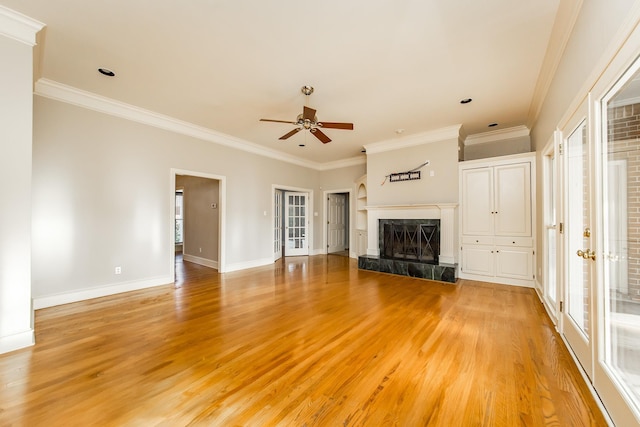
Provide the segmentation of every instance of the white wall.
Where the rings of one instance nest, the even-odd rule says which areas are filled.
[[[422,145],[400,148],[396,150],[367,154],[367,195],[368,205],[376,206],[381,205],[424,204],[435,203],[452,203],[458,201],[458,137],[439,141],[426,143]],[[387,181],[382,185],[386,175],[408,171],[420,165],[428,159],[430,164],[421,169],[421,180],[392,182]]]
[[[583,4],[562,58],[554,76],[543,104],[537,122],[531,131],[532,141],[532,150],[537,151],[542,149],[549,139],[559,122],[577,96],[585,96],[590,86],[601,70],[597,70],[600,61],[622,25],[626,20],[629,12],[634,5],[634,1],[624,0],[586,0]]]
[[[33,295],[38,299],[63,294],[79,294],[84,290],[128,284],[152,285],[172,281],[170,275],[173,217],[170,207],[172,168],[226,177],[226,182],[226,212],[226,264],[230,269],[272,262],[272,218],[262,213],[271,211],[272,184],[319,190],[320,172],[241,151],[41,97],[36,96],[34,115],[33,192]],[[314,221],[314,250],[320,250],[322,221]],[[114,275],[114,266],[122,266],[122,275]],[[343,187],[352,186],[354,181],[347,176]]]
[[[544,188],[542,181],[543,177],[541,151],[546,143],[551,140],[554,130],[559,126],[563,116],[578,106],[576,102],[585,97],[609,60],[609,47],[617,38],[617,34],[624,25],[635,2],[627,0],[590,0],[584,2],[565,50],[542,106],[537,122],[531,130],[531,139],[532,149],[538,152],[537,188]],[[538,224],[537,225],[538,235],[536,240],[540,246],[543,242],[542,233],[544,229],[542,222],[544,220],[542,191],[538,191],[536,203]],[[538,247],[536,265],[542,266],[542,248]]]
[[[0,35],[0,56],[2,63],[0,70],[0,179],[4,183],[0,216],[0,353],[31,345],[34,339],[33,332],[31,297],[31,190],[32,152],[32,95],[33,49],[32,45]]]
[[[484,143],[466,145],[464,148],[464,160],[471,160],[480,159],[517,154],[531,152],[531,143],[529,135],[525,136]]]

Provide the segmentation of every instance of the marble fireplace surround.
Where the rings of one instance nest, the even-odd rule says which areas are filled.
[[[456,213],[457,204],[449,203],[441,203],[443,204],[404,205],[367,206],[368,240],[367,255],[374,256],[380,256],[378,244],[379,240],[379,219],[440,219],[440,249],[439,262],[442,264],[455,264],[456,260],[455,251],[455,235]]]

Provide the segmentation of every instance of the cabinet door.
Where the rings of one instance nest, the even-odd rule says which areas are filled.
[[[494,254],[492,246],[480,245],[464,245],[462,248],[462,272],[469,274],[474,274],[488,276],[494,276]]]
[[[461,202],[462,206],[462,233],[465,235],[492,235],[494,230],[493,225],[493,168],[479,168],[477,169],[468,169],[462,171],[462,198]]]
[[[496,236],[531,236],[531,201],[530,178],[530,163],[525,163],[515,164],[500,166],[496,166],[494,170],[495,190],[495,222],[494,224]]]
[[[533,255],[532,248],[513,247],[500,246],[496,248],[496,276],[518,279],[528,280],[532,280],[533,276]]]

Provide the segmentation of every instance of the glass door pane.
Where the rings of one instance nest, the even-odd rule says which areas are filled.
[[[545,241],[545,267],[544,294],[547,302],[554,315],[557,315],[556,309],[557,299],[557,250],[556,235],[557,231],[556,220],[556,185],[557,185],[555,168],[556,158],[554,151],[544,156],[545,189],[544,194],[546,240]]]
[[[285,218],[286,240],[286,251],[285,255],[293,256],[294,255],[308,255],[307,227],[308,219],[307,221],[308,209],[307,205],[308,195],[305,193],[298,193],[286,192]]]
[[[618,389],[633,405],[637,416],[640,412],[640,146],[638,120],[640,113],[640,102],[638,98],[638,72],[606,103],[606,114],[603,125],[606,130],[606,136],[603,140],[602,154],[603,181],[602,188],[604,266],[604,340],[605,352],[604,362]]]
[[[589,226],[589,179],[588,149],[586,135],[586,121],[583,121],[567,139],[567,183],[568,197],[566,209],[566,225],[568,244],[568,282],[566,310],[575,325],[581,332],[584,339],[588,341],[590,300],[589,296],[590,274],[591,267],[585,258],[577,252],[591,248]]]
[[[282,229],[283,225],[282,212],[282,198],[283,192],[280,190],[276,190],[274,196],[274,259],[276,260],[282,257]]]
[[[591,337],[592,323],[591,296],[596,258],[592,247],[590,176],[591,178],[590,149],[587,114],[587,100],[585,100],[566,129],[562,129],[564,153],[563,158],[563,209],[562,222],[564,226],[563,245],[564,274],[561,286],[560,321],[561,331],[579,363],[589,378],[593,377],[593,345]]]

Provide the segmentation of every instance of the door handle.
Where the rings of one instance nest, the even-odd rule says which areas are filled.
[[[582,259],[590,259],[594,260],[596,259],[596,255],[595,251],[591,251],[590,249],[582,250],[580,249],[576,252],[577,256],[584,258]]]

